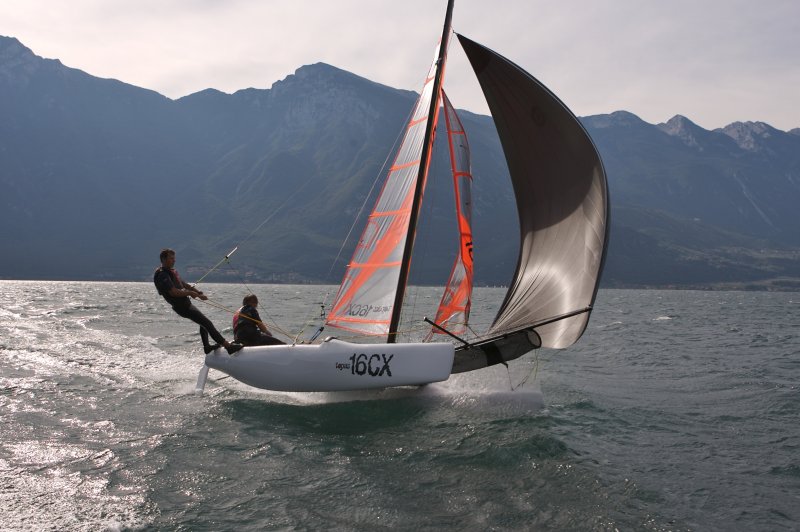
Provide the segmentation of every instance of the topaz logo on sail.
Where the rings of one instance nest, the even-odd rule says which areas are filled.
[[[392,377],[390,363],[393,358],[394,354],[374,354],[368,355],[364,353],[354,353],[349,359],[351,364],[341,363],[336,363],[336,369],[342,371],[346,369],[350,369],[352,375],[368,375],[373,377],[384,376]]]
[[[392,310],[392,306],[384,306],[378,305],[376,306],[368,304],[356,304],[352,303],[348,306],[347,315],[352,316],[364,317],[371,313],[387,313]]]

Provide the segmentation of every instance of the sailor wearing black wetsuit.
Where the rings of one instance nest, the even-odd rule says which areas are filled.
[[[256,295],[250,294],[243,299],[243,305],[233,317],[234,340],[245,346],[266,345],[283,345],[283,342],[272,336],[262,321],[256,308],[258,301]]]
[[[192,303],[189,298],[199,298],[203,301],[207,299],[203,292],[182,281],[178,273],[173,267],[175,263],[175,252],[170,249],[163,249],[160,254],[161,266],[154,272],[154,283],[159,293],[172,307],[177,314],[200,325],[200,333],[205,352],[210,352],[218,347],[209,345],[208,337],[209,333],[217,344],[223,345],[229,353],[233,353],[241,349],[241,345],[229,343],[217,330],[209,319],[198,309]]]

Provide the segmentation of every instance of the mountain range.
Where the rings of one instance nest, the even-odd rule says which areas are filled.
[[[178,266],[188,280],[199,279],[236,246],[238,251],[209,275],[208,280],[338,283],[361,228],[353,224],[371,208],[385,165],[417,94],[391,88],[323,63],[304,66],[267,89],[244,89],[230,95],[210,89],[175,100],[116,80],[102,79],[38,56],[14,38],[0,36],[0,246],[0,279],[147,280],[163,246],[178,251]],[[608,175],[612,205],[610,243],[602,282],[605,287],[647,287],[800,289],[800,129],[781,131],[761,122],[739,122],[709,132],[679,114],[664,124],[650,124],[625,111],[580,118],[601,152]],[[476,284],[497,285],[508,281],[515,265],[518,240],[515,211],[502,149],[490,117],[459,111],[473,151]],[[444,283],[456,250],[449,162],[443,148],[434,153],[411,282]]]

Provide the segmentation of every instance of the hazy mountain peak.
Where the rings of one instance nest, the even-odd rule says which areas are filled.
[[[4,79],[18,82],[25,79],[36,70],[39,58],[28,48],[15,38],[0,36],[0,80]]]
[[[34,56],[33,52],[25,46],[17,39],[13,37],[0,36],[0,60],[5,61],[10,58],[21,55]]]
[[[604,115],[596,115],[585,117],[581,119],[593,127],[600,129],[604,128],[624,126],[635,126],[648,125],[644,121],[634,114],[627,111],[616,111],[612,113]]]
[[[220,99],[223,99],[229,95],[217,89],[211,88],[207,88],[180,98],[176,101],[187,102],[203,102],[216,101]]]
[[[190,95],[195,96],[207,98],[215,98],[227,95],[224,92],[214,88],[207,88]]]
[[[325,63],[320,62],[299,67],[294,73],[289,75],[283,79],[278,81],[273,84],[273,88],[278,88],[283,85],[301,82],[306,83],[313,83],[326,80],[335,80],[339,81],[349,79],[361,79],[358,76]]]
[[[708,132],[684,116],[680,115],[676,115],[665,123],[658,124],[657,127],[669,135],[678,138],[688,146],[702,150],[702,146],[698,140],[698,136]]]
[[[351,73],[326,63],[321,62],[301,66],[297,69],[294,74],[295,75],[302,79],[310,77],[325,75],[325,76],[336,75],[341,75],[349,77],[358,77]]]
[[[796,135],[800,136],[800,128],[795,128],[787,132],[790,134]]]
[[[762,122],[749,122],[735,122],[719,130],[733,139],[738,144],[741,149],[749,151],[761,151],[763,141],[764,141],[782,132]]]
[[[686,117],[678,114],[671,118],[666,123],[658,124],[658,127],[665,131],[673,135],[692,130],[705,130]]]

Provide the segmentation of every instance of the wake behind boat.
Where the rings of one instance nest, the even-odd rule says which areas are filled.
[[[588,323],[605,255],[608,230],[608,192],[605,172],[597,149],[575,115],[555,95],[523,69],[493,51],[458,34],[459,40],[481,85],[498,132],[509,169],[519,217],[520,245],[516,270],[496,318],[483,338],[465,340],[471,304],[473,265],[470,152],[467,137],[456,112],[442,88],[454,1],[449,0],[442,34],[437,51],[383,187],[345,273],[325,325],[364,336],[381,339],[387,343],[353,343],[331,338],[316,344],[247,347],[232,356],[218,350],[206,355],[206,363],[198,378],[198,391],[202,391],[209,368],[217,369],[251,386],[278,391],[319,391],[352,390],[423,384],[445,380],[453,373],[477,370],[514,360],[539,347],[566,348],[579,339]],[[456,259],[426,343],[398,343],[400,320],[418,218],[427,177],[440,107],[444,108],[459,231]],[[435,336],[446,341],[430,342]]]

